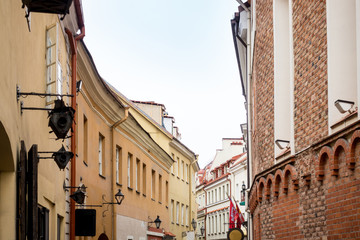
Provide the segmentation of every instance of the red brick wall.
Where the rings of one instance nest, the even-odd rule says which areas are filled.
[[[328,134],[327,95],[327,45],[326,22],[326,0],[293,0],[293,32],[294,54],[294,125],[295,133],[295,152],[299,151],[315,142]]]
[[[282,193],[281,192],[278,198],[273,204],[273,222],[275,237],[275,239],[303,239],[304,237],[300,231],[300,225],[299,218],[300,214],[299,207],[300,207],[299,202],[299,196],[296,191],[291,190],[288,194]]]
[[[273,43],[273,0],[263,0],[261,1],[256,1],[257,5],[256,17],[257,19],[257,33],[255,43],[256,47],[254,55],[256,62],[254,62],[254,75],[254,86],[255,90],[254,94],[254,123],[253,146],[256,150],[253,156],[256,163],[253,166],[253,171],[255,174],[271,166],[274,158],[273,151],[274,153],[274,133],[273,129],[274,117],[274,110],[273,106],[274,98],[274,82]]]

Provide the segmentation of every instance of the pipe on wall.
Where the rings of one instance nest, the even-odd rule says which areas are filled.
[[[114,158],[114,148],[116,151],[116,147],[114,147],[114,129],[121,124],[127,120],[129,115],[129,106],[125,106],[125,114],[123,118],[116,122],[111,126],[111,144],[110,142],[111,150],[111,157],[110,155],[112,169],[111,170],[111,177],[112,181],[111,192],[111,196],[115,196],[116,177],[116,175],[114,178],[114,169],[116,173],[116,170],[114,166],[115,163]],[[112,239],[115,239],[115,225],[114,227],[115,219],[115,204],[112,204],[112,219],[111,223]]]
[[[75,37],[69,29],[65,28],[65,31],[69,38],[72,55],[72,68],[71,89],[71,93],[74,97],[71,100],[71,107],[77,111],[76,91],[77,75],[77,41],[82,40],[85,35],[85,28],[80,4],[80,0],[75,0],[74,2],[77,18],[78,27],[80,28],[80,34]],[[75,240],[75,205],[74,201],[70,201],[70,240]],[[77,120],[77,114],[74,115],[74,120],[72,124],[73,134],[71,138],[71,152],[76,153],[76,137],[77,135],[75,123]],[[71,162],[70,185],[75,187],[76,173],[76,157]],[[71,188],[71,194],[73,194],[76,189]]]

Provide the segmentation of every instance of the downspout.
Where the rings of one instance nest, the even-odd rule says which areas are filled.
[[[125,121],[126,121],[129,115],[129,106],[125,106],[125,115],[123,118],[116,122],[111,126],[111,144],[111,158],[110,156],[111,162],[111,167],[112,165],[111,174],[112,183],[111,192],[111,196],[115,196],[116,177],[116,175],[114,179],[114,169],[116,173],[116,165],[114,168],[114,162],[115,164],[114,157],[114,149],[116,149],[116,147],[114,147],[114,129]],[[112,204],[112,219],[111,223],[112,239],[116,239],[114,233],[115,235],[115,204]]]
[[[70,43],[72,54],[72,72],[71,89],[71,93],[74,97],[71,100],[71,107],[77,111],[76,98],[76,93],[77,71],[77,41],[83,39],[85,35],[85,28],[83,20],[82,15],[80,4],[80,0],[75,0],[74,3],[76,11],[78,25],[81,31],[80,34],[74,37],[73,33],[69,29],[65,28],[65,32],[67,33]],[[75,202],[70,200],[70,240],[75,240]],[[75,124],[77,120],[77,114],[74,115],[74,120],[72,124],[73,134],[71,138],[71,152],[76,153],[76,139],[77,135],[76,128]],[[76,163],[75,158],[71,161],[70,186],[75,186],[76,174]],[[71,193],[72,195],[76,189],[71,188]]]
[[[191,173],[190,175],[191,171],[192,165],[198,161],[198,155],[195,155],[195,160],[191,162],[191,163],[188,168],[189,168],[188,171],[188,178],[190,178],[189,183],[189,210],[192,214],[192,205],[191,196],[192,188]],[[191,221],[191,214],[189,214],[189,217],[188,222],[190,226],[192,226]],[[196,236],[196,232],[194,228],[194,233]],[[196,215],[196,220],[197,218],[197,217]],[[197,215],[197,213],[195,214]],[[194,216],[193,217],[194,219]]]
[[[206,192],[205,187],[204,185],[205,199],[205,217],[204,221],[205,229],[205,233],[204,240],[206,240],[207,229],[206,225],[207,217],[207,206],[206,208],[207,202],[207,190]],[[205,174],[206,176],[206,172],[205,170]]]

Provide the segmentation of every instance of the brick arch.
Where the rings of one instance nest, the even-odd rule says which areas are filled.
[[[274,179],[274,195],[276,198],[279,194],[279,191],[281,183],[283,183],[283,173],[281,169],[279,169],[275,172]]]
[[[298,190],[299,181],[298,180],[298,175],[296,170],[294,166],[289,164],[287,164],[284,169],[283,172],[283,181],[284,179],[283,186],[283,192],[286,193],[288,192],[288,187],[286,183],[288,182],[288,176],[291,176],[292,186],[293,186],[293,190]]]
[[[356,159],[357,161],[355,154],[356,147],[359,143],[360,145],[360,130],[355,130],[357,131],[354,131],[350,141],[349,152],[349,154],[347,158],[347,165],[349,169],[353,170],[355,169]]]
[[[261,177],[257,186],[258,198],[258,202],[262,202],[262,199],[263,191],[266,185],[266,182],[264,177]]]
[[[266,199],[270,199],[271,191],[271,186],[273,185],[274,181],[274,175],[272,174],[268,174],[267,178],[266,179],[266,189],[265,191],[266,195]]]
[[[318,160],[316,166],[316,176],[319,182],[324,180],[325,171],[324,167],[326,163],[326,157],[328,158],[330,163],[333,161],[333,151],[330,147],[326,146],[324,146],[320,151]]]
[[[339,159],[338,154],[341,149],[345,152],[346,156],[349,152],[349,144],[346,139],[340,138],[335,143],[334,148],[333,146],[334,151],[334,155],[332,161],[331,159],[330,165],[331,175],[336,176],[338,176],[339,172]]]

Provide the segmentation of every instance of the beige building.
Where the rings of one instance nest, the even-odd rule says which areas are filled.
[[[199,169],[197,161],[197,156],[179,140],[180,136],[178,129],[174,124],[174,118],[169,116],[164,105],[153,102],[131,101],[119,92],[115,90],[118,96],[122,99],[123,103],[130,106],[129,110],[142,126],[151,136],[172,158],[175,161],[171,168],[171,173],[169,179],[169,201],[167,206],[169,210],[170,224],[170,232],[178,239],[191,239],[195,237],[195,232],[191,225],[192,219],[196,220],[197,208],[196,210],[195,181],[195,174]]]
[[[71,57],[70,42],[64,28],[77,32],[79,24],[76,20],[75,5],[70,8],[70,15],[66,15],[66,21],[61,21],[63,14],[36,12],[41,10],[41,2],[36,6],[29,5],[23,9],[21,1],[3,0],[0,5],[0,30],[1,34],[0,43],[0,99],[2,103],[0,107],[0,147],[2,154],[0,166],[0,239],[25,239],[28,230],[27,237],[46,239],[65,239],[69,229],[66,225],[68,221],[66,195],[63,186],[65,180],[69,172],[69,164],[62,172],[53,159],[43,159],[47,157],[51,158],[53,152],[57,152],[63,145],[67,152],[71,149],[70,139],[56,141],[55,135],[48,126],[48,110],[54,109],[54,101],[61,97],[47,96],[43,94],[71,94]],[[65,104],[69,106],[72,98],[63,97]],[[51,10],[55,10],[58,3],[51,2]],[[26,165],[28,165],[28,176],[26,185]],[[29,17],[24,17],[31,10]],[[35,167],[32,172],[30,165]],[[26,93],[37,93],[31,95]]]
[[[100,76],[97,71],[91,56],[84,43],[80,42],[78,49],[78,78],[83,80],[83,87],[78,97],[77,121],[77,137],[76,185],[84,184],[88,187],[85,208],[96,208],[96,239],[101,236],[111,239],[156,239],[164,237],[170,229],[168,209],[170,178],[169,180],[170,171],[173,161],[169,154],[161,148],[141,126],[129,111],[127,106],[121,102],[119,97],[114,94]],[[109,202],[115,202],[114,196],[119,188],[125,196],[121,205],[105,203]],[[161,222],[160,231],[155,228],[154,222],[158,215]]]

